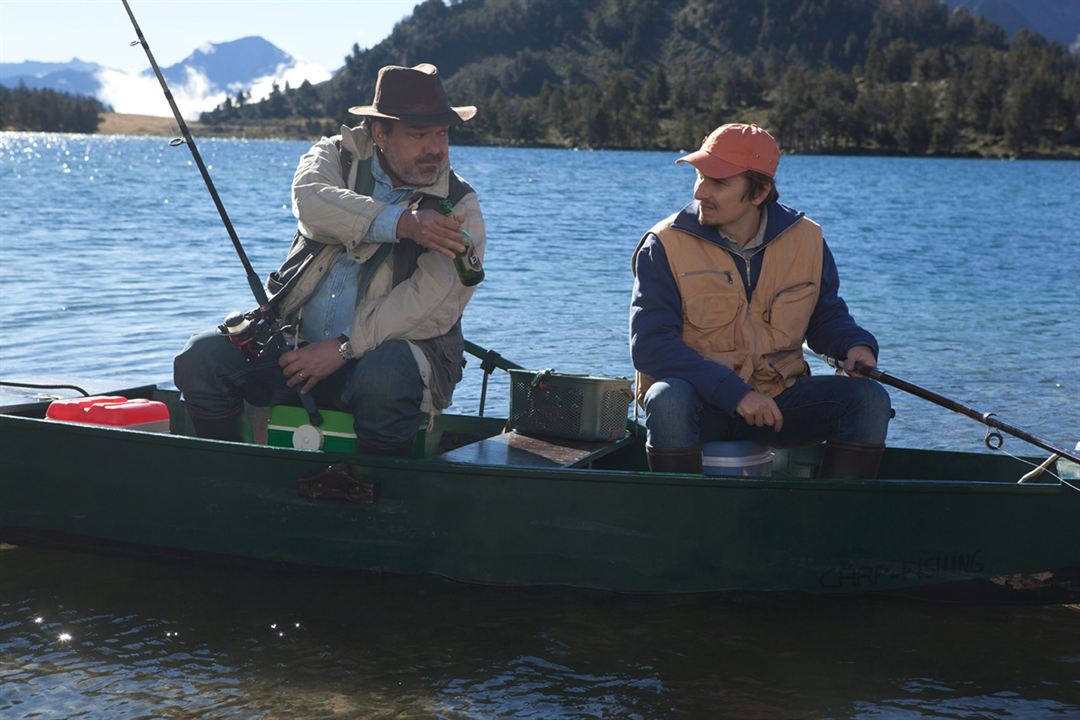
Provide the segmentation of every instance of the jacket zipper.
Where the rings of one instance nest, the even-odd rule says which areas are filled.
[[[708,274],[726,275],[729,286],[733,284],[733,276],[731,271],[723,270],[698,270],[696,271],[685,271],[680,273],[680,277],[685,277]]]
[[[775,294],[769,303],[763,314],[763,318],[767,323],[771,323],[771,312],[776,302],[782,295],[815,285],[814,281],[804,281],[804,282],[784,288]]]

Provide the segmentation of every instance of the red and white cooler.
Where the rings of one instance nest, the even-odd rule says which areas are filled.
[[[122,428],[150,432],[168,433],[170,428],[168,407],[162,402],[139,398],[131,399],[121,396],[93,396],[52,401],[46,411],[46,418],[53,420]]]

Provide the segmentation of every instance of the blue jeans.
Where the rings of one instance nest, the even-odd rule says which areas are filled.
[[[407,443],[416,433],[424,416],[420,409],[424,386],[415,360],[406,340],[393,340],[383,344],[356,360],[351,361],[316,385],[310,393],[318,406],[352,413],[357,440],[394,444]],[[215,330],[193,336],[174,361],[174,378],[191,415],[207,419],[227,418],[240,414],[245,400],[254,406],[299,405],[296,389],[288,387],[278,361],[281,351],[270,348],[256,361],[249,361],[244,353]]]
[[[877,382],[869,379],[838,376],[809,376],[800,379],[773,399],[784,417],[779,433],[770,427],[749,426],[739,415],[732,416],[718,408],[707,405],[688,382],[673,378],[659,380],[650,387],[645,396],[645,422],[649,446],[660,449],[686,448],[715,440],[748,440],[774,447],[792,447],[816,443],[828,439],[876,445],[884,445],[890,416],[891,404],[888,392]]]

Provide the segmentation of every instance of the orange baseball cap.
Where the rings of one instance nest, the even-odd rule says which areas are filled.
[[[717,128],[705,138],[699,150],[679,158],[676,163],[687,163],[693,165],[704,176],[717,179],[724,179],[752,170],[774,178],[780,158],[780,151],[774,139],[767,131],[753,124],[729,123]]]

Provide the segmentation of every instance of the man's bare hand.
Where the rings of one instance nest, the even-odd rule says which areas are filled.
[[[398,222],[396,230],[398,237],[408,238],[425,248],[439,252],[452,259],[467,246],[460,230],[465,217],[455,215],[445,216],[433,210],[411,210],[403,213]]]
[[[748,425],[759,427],[771,427],[778,432],[782,429],[783,421],[783,415],[773,399],[756,391],[750,391],[743,398],[737,406],[736,411]]]
[[[340,368],[345,362],[340,353],[337,339],[316,342],[281,355],[279,363],[286,377],[287,386],[292,387],[303,382],[300,392],[309,393],[317,383]]]
[[[855,364],[858,362],[872,368],[876,366],[876,359],[872,350],[868,347],[864,345],[857,345],[848,350],[843,366],[846,373],[853,377],[862,377],[859,373],[855,371]]]

